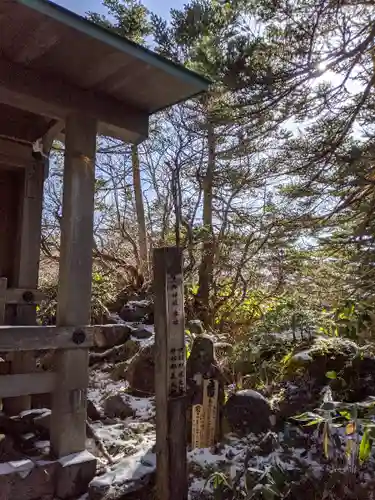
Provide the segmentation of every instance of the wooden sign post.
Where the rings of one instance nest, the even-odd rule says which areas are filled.
[[[187,480],[186,439],[186,367],[184,321],[183,274],[181,249],[174,247],[154,249],[155,329],[156,341],[155,364],[156,416],[157,483],[157,500],[187,500],[188,494]]]

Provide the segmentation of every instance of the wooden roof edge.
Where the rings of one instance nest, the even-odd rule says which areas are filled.
[[[206,91],[212,82],[207,78],[154,52],[149,49],[116,34],[61,6],[47,0],[15,0],[19,3],[68,26],[90,37],[98,40],[110,46],[115,49],[144,62],[167,73],[172,76],[183,81],[187,84],[196,88],[192,95],[186,98],[194,97]]]

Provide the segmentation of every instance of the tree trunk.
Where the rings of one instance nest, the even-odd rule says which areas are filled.
[[[141,272],[143,276],[149,276],[149,266],[148,245],[146,228],[144,207],[141,183],[140,168],[138,150],[137,145],[132,145],[132,165],[133,181],[136,209],[138,229],[138,238],[139,252],[141,268]]]
[[[207,169],[203,181],[203,216],[204,232],[203,241],[202,258],[199,270],[199,287],[197,297],[198,313],[200,318],[207,326],[211,326],[212,322],[212,317],[210,305],[210,292],[212,288],[213,276],[214,252],[213,217],[213,209],[212,205],[213,197],[213,183],[215,167],[215,157],[216,141],[213,124],[209,121],[207,126],[208,158]]]

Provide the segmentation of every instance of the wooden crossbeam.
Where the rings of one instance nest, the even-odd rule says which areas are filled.
[[[14,288],[10,288],[5,291],[5,304],[25,304],[34,305],[38,304],[43,301],[47,297],[43,293],[37,290],[23,289]]]
[[[41,394],[45,394],[53,392],[58,382],[58,378],[56,372],[44,372],[40,373],[32,373],[20,374],[4,375],[0,376],[0,398],[18,397],[26,395]],[[81,389],[86,389],[88,384],[88,376],[87,379],[80,378],[70,380],[70,390]]]
[[[0,352],[44,350],[65,349],[88,348],[93,345],[93,327],[89,326],[77,327],[33,326],[0,326]]]
[[[32,156],[32,149],[31,145],[26,145],[22,143],[17,142],[13,140],[6,139],[1,137],[0,140],[0,164],[10,167],[28,168],[27,167],[33,159]]]
[[[33,289],[25,288],[7,288],[7,278],[0,278],[0,309],[4,307],[9,304],[18,305],[35,305],[40,303],[47,297],[41,291]],[[4,324],[4,319],[0,311],[0,325]]]
[[[15,107],[34,113],[43,115],[58,120],[64,120],[73,112],[81,113],[87,116],[95,117],[99,121],[120,129],[125,129],[140,135],[141,137],[147,138],[149,118],[147,112],[137,109],[131,105],[127,105],[107,95],[80,88],[52,75],[44,75],[34,70],[8,60],[0,59],[0,102]]]

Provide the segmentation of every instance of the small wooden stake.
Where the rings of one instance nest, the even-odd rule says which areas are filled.
[[[177,247],[154,249],[155,328],[156,337],[155,368],[156,414],[157,482],[157,500],[187,500],[188,493],[187,480],[186,435],[186,371],[185,348],[183,284],[182,257],[181,252]]]
[[[192,448],[194,449],[203,447],[203,434],[204,422],[203,405],[197,404],[198,405],[193,405],[192,410]]]
[[[203,384],[203,413],[204,417],[203,446],[206,447],[212,447],[215,443],[216,432],[217,418],[217,411],[218,391],[219,385],[217,380],[213,379],[204,379]]]

